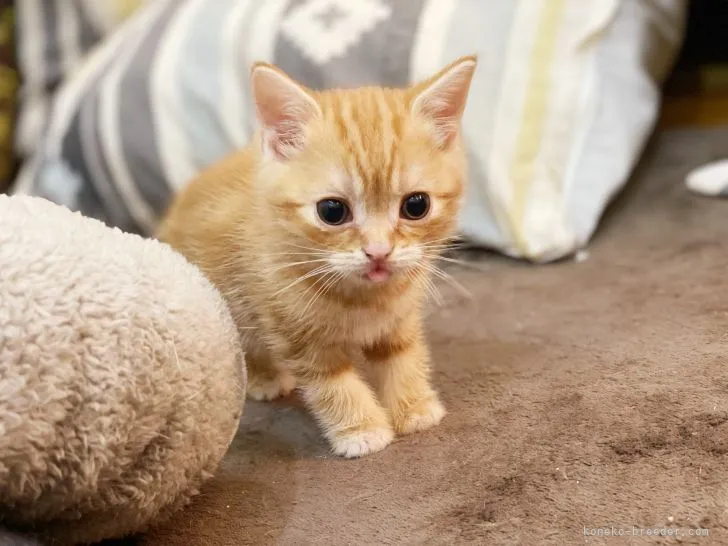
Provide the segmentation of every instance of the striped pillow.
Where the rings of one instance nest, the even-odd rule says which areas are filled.
[[[600,0],[596,2],[575,0],[318,0],[155,0],[135,15],[97,51],[60,93],[45,144],[22,175],[20,191],[41,195],[131,231],[151,234],[172,195],[201,169],[247,143],[256,125],[247,82],[248,67],[255,59],[273,62],[302,82],[314,88],[368,84],[403,85],[423,77],[459,55],[476,52],[481,58],[464,120],[464,137],[470,153],[471,184],[461,221],[462,232],[477,243],[535,261],[548,261],[570,254],[587,243],[609,199],[624,185],[652,128],[659,105],[660,87],[681,43],[685,8],[684,0]]]
[[[145,0],[15,0],[17,16],[16,23],[18,62],[23,81],[16,142],[15,146],[17,154],[24,157],[32,153],[45,128],[53,92],[81,63],[85,54],[114,29],[131,13],[142,4]]]

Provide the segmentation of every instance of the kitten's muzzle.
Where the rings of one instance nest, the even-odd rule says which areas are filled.
[[[382,282],[388,280],[392,272],[389,261],[388,261],[387,257],[381,258],[374,258],[370,257],[368,265],[365,273],[365,277],[374,282]]]
[[[371,243],[362,249],[365,255],[372,261],[382,261],[386,262],[393,250],[393,246],[388,243]]]
[[[388,262],[385,260],[371,260],[365,275],[368,279],[374,282],[382,282],[388,280],[392,272]]]

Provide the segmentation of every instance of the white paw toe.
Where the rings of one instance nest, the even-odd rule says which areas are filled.
[[[347,458],[354,458],[363,456],[380,451],[386,447],[392,441],[394,436],[392,430],[388,428],[378,428],[378,429],[363,431],[350,434],[337,438],[332,441],[333,452],[337,455]]]
[[[295,378],[288,374],[282,374],[272,380],[264,380],[254,379],[249,382],[247,389],[248,398],[258,401],[270,401],[282,397],[288,396],[295,388]]]
[[[435,399],[425,403],[420,407],[416,407],[411,410],[398,425],[397,429],[400,434],[408,434],[428,429],[440,423],[446,413],[445,408],[439,400]]]

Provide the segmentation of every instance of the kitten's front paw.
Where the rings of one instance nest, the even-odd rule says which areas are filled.
[[[270,401],[280,397],[288,396],[295,388],[295,379],[292,375],[285,373],[280,373],[274,379],[251,376],[248,383],[247,390],[248,397],[257,401]]]
[[[443,404],[435,397],[425,399],[409,408],[398,416],[395,415],[393,419],[395,429],[398,434],[403,435],[425,430],[439,424],[445,415],[446,411]]]
[[[380,451],[390,444],[394,437],[393,431],[389,428],[379,428],[359,431],[336,437],[331,441],[332,449],[335,454],[347,458],[354,458],[363,456]]]

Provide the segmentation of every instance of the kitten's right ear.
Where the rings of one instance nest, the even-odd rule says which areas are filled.
[[[250,79],[258,120],[262,128],[264,153],[279,160],[288,160],[305,145],[306,124],[313,118],[321,114],[320,108],[315,100],[307,90],[278,69],[266,63],[256,63],[251,70]]]
[[[434,129],[433,133],[436,141],[440,147],[445,148],[459,132],[460,121],[464,111],[471,83],[477,63],[477,56],[472,55],[459,58],[428,80],[421,83],[414,88],[416,95],[412,105],[412,110],[430,120]]]

